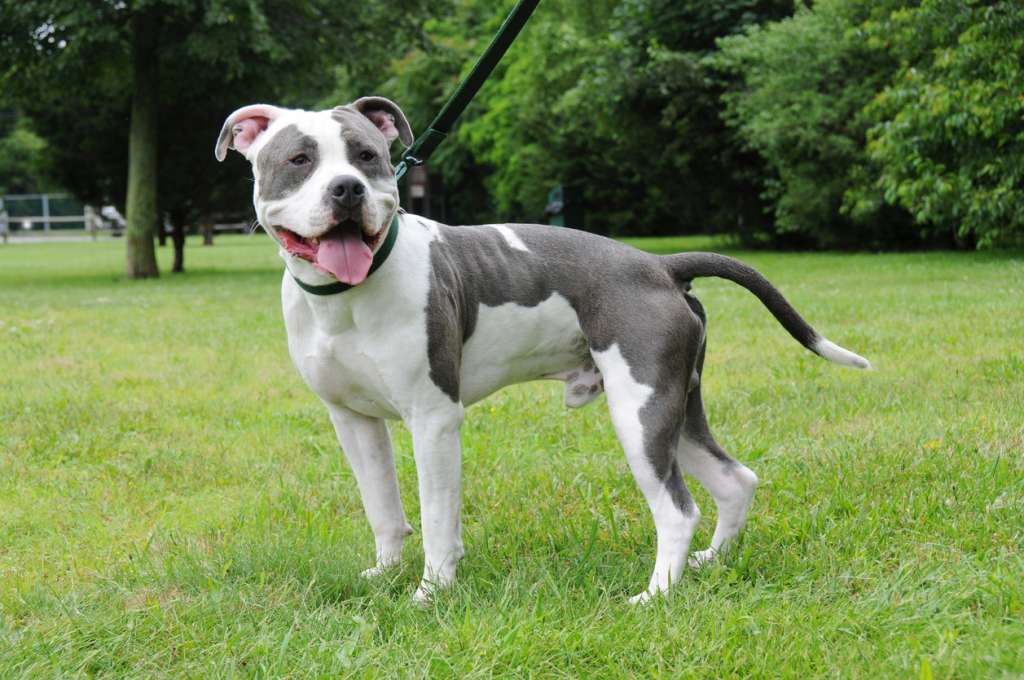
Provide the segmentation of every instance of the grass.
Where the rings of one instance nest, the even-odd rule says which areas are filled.
[[[418,533],[407,542],[405,565],[383,582],[364,583],[356,574],[372,562],[373,546],[352,479],[318,400],[302,385],[287,356],[278,298],[280,264],[265,237],[221,237],[214,248],[188,247],[189,273],[145,282],[123,281],[120,242],[16,245],[0,251],[0,678],[101,677],[864,677],[976,678],[1024,675],[1024,258],[1014,253],[868,255],[735,253],[764,271],[823,334],[871,359],[877,370],[866,374],[829,365],[799,348],[748,293],[725,281],[701,280],[695,286],[711,317],[705,395],[712,426],[723,445],[757,472],[762,481],[743,541],[720,565],[687,576],[670,597],[636,609],[624,603],[647,582],[653,559],[653,526],[614,437],[603,403],[566,412],[557,383],[510,387],[470,410],[464,433],[464,528],[467,551],[457,587],[424,611],[409,602],[422,566]],[[398,472],[411,522],[419,522],[409,433],[394,425]],[[704,238],[635,241],[660,252],[715,245]],[[705,518],[693,545],[706,546],[715,516],[710,498],[693,484]]]

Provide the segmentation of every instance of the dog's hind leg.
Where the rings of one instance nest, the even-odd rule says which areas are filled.
[[[710,493],[716,505],[718,516],[710,547],[701,551],[695,551],[689,558],[689,565],[695,568],[712,560],[727,549],[743,527],[758,483],[755,473],[728,455],[714,439],[708,426],[703,407],[699,384],[692,389],[687,399],[686,416],[678,447],[678,461],[684,471],[697,479]]]
[[[629,465],[650,509],[655,523],[657,544],[655,565],[647,590],[631,598],[630,602],[644,602],[656,594],[667,591],[681,576],[692,535],[699,521],[699,512],[682,478],[674,455],[685,406],[685,380],[654,388],[637,381],[617,345],[613,344],[605,350],[592,353],[604,378],[610,414],[618,437],[624,449]]]
[[[356,478],[367,518],[374,534],[376,546],[376,565],[363,572],[363,576],[370,577],[378,575],[400,561],[404,538],[413,532],[406,519],[401,501],[390,437],[383,420],[367,417],[344,408],[329,406],[330,417],[339,441]]]
[[[696,568],[714,559],[728,548],[743,527],[759,480],[753,472],[727,454],[713,438],[707,422],[701,395],[701,382],[706,350],[706,314],[700,300],[688,294],[685,300],[702,325],[701,341],[686,403],[686,415],[678,443],[677,460],[684,471],[697,479],[710,493],[716,505],[718,517],[710,548],[694,552],[689,559],[689,566]]]

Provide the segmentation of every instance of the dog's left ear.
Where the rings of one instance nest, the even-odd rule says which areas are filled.
[[[361,97],[350,105],[369,119],[383,133],[389,144],[398,137],[405,146],[410,146],[413,141],[413,135],[409,124],[404,114],[397,104],[383,97],[375,96]]]

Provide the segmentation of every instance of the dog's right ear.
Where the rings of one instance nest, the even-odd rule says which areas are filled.
[[[254,142],[259,135],[267,129],[274,119],[283,113],[283,109],[271,105],[257,104],[240,108],[226,118],[215,147],[215,156],[218,161],[223,161],[226,157],[228,148],[235,149],[244,155],[246,151]]]

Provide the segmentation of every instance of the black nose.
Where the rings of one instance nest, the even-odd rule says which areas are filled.
[[[331,198],[334,202],[343,207],[350,208],[357,206],[363,201],[366,191],[365,187],[361,181],[355,177],[349,176],[340,176],[333,179],[328,186],[328,191]]]

